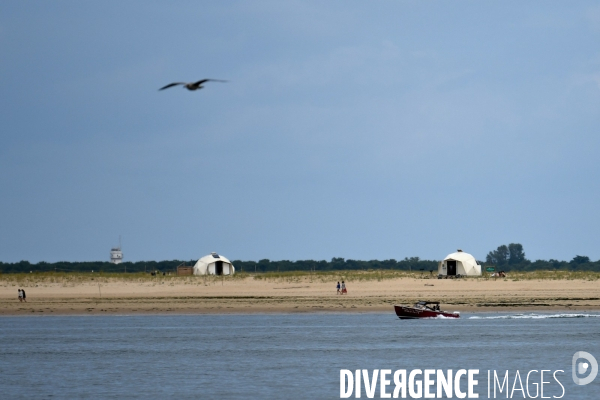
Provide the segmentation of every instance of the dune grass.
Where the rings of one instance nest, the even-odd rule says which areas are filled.
[[[367,271],[349,270],[344,271],[322,271],[314,272],[300,271],[278,272],[271,272],[259,274],[251,274],[255,279],[285,281],[289,282],[310,281],[328,282],[344,280],[348,282],[373,281],[379,281],[402,278],[423,279],[437,279],[437,273],[431,274],[427,271],[423,272],[414,272],[394,270],[371,270]],[[554,270],[552,271],[528,271],[511,272],[507,274],[506,278],[496,278],[499,280],[515,281],[526,280],[578,280],[595,281],[600,280],[600,272],[586,271],[576,271]],[[478,277],[469,277],[460,279],[491,280],[495,279],[488,273],[484,272],[482,276]]]
[[[514,281],[525,280],[577,280],[596,281],[600,279],[600,272],[588,271],[553,270],[549,271],[539,270],[541,271],[515,272],[508,272],[506,279]]]
[[[27,287],[42,284],[59,284],[63,286],[72,286],[80,284],[104,284],[114,282],[154,284],[206,284],[210,285],[232,280],[241,281],[248,279],[281,282],[334,282],[343,280],[347,282],[376,281],[381,281],[401,278],[418,279],[437,279],[437,275],[425,271],[414,272],[395,270],[346,270],[342,271],[297,271],[254,273],[243,272],[237,273],[232,276],[195,276],[159,275],[153,276],[147,273],[112,273],[96,272],[92,273],[74,272],[55,272],[0,274],[0,286],[18,286]],[[600,272],[555,270],[553,271],[509,272],[506,278],[497,278],[497,280],[513,281],[530,280],[576,280],[595,281],[600,280]],[[460,279],[493,280],[487,272],[480,277],[472,277]]]
[[[270,272],[258,274],[252,274],[254,279],[263,280],[272,280],[286,282],[314,281],[319,282],[326,282],[345,281],[349,282],[372,281],[379,281],[402,278],[427,279],[433,278],[429,272],[414,272],[395,270],[370,270],[366,271],[356,270],[343,270],[339,271],[297,271],[275,272]]]
[[[29,287],[40,285],[59,285],[67,287],[83,284],[106,284],[119,282],[130,283],[138,283],[150,285],[164,285],[185,284],[198,285],[203,284],[210,285],[220,283],[223,281],[242,280],[247,278],[251,275],[244,272],[236,274],[232,276],[216,276],[212,275],[208,276],[180,276],[173,274],[163,274],[153,275],[146,273],[82,272],[39,272],[37,273],[18,273],[0,274],[0,286]]]

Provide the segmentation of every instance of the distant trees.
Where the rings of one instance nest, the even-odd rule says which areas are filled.
[[[495,250],[489,252],[486,257],[486,264],[509,270],[523,270],[527,271],[540,270],[554,270],[558,269],[579,270],[600,271],[600,260],[595,262],[591,261],[589,257],[577,255],[569,262],[552,259],[531,261],[526,258],[522,245],[518,243],[512,243],[508,245],[501,245]]]
[[[57,272],[105,272],[109,273],[118,272],[125,272],[125,270],[129,273],[144,272],[148,272],[157,270],[162,272],[175,271],[177,266],[185,262],[188,265],[194,265],[196,260],[185,261],[175,260],[168,260],[166,261],[152,261],[124,262],[120,264],[113,264],[109,262],[73,262],[61,261],[54,263],[40,262],[36,264],[32,264],[27,261],[23,261],[16,263],[6,263],[0,262],[0,272],[10,273],[23,272],[48,272],[52,271]]]
[[[512,266],[521,264],[528,261],[525,257],[522,244],[517,243],[512,243],[507,246],[503,245],[499,246],[495,251],[490,251],[486,257],[486,263],[498,266],[503,266],[510,265]]]
[[[319,271],[342,270],[364,270],[391,269],[412,271],[437,269],[437,261],[426,260],[422,260],[417,257],[406,258],[400,261],[394,259],[365,261],[333,257],[331,261],[321,260],[301,260],[293,261],[285,260],[275,261],[264,259],[257,262],[253,261],[234,260],[232,261],[237,270],[242,270],[252,272],[256,269],[257,272],[286,271],[307,271],[312,270]]]
[[[399,261],[393,259],[364,261],[335,257],[330,260],[299,260],[295,261],[285,260],[274,261],[267,259],[255,261],[231,260],[237,272],[264,272],[307,271],[358,270],[377,270],[382,269],[389,270],[422,271],[437,270],[438,261],[430,260],[422,260],[418,257],[407,257]],[[125,262],[117,265],[106,262],[64,262],[50,263],[42,262],[35,264],[24,261],[13,263],[6,263],[0,262],[0,272],[5,273],[28,272],[76,272],[125,272],[129,273],[142,272],[149,272],[157,270],[162,272],[175,271],[177,266],[184,262],[178,259],[168,261],[153,261]],[[196,260],[184,261],[187,265],[194,265]]]
[[[508,245],[509,256],[508,261],[509,265],[521,264],[522,263],[526,261],[525,254],[523,250],[523,246],[521,244],[517,243],[512,243]]]
[[[576,255],[570,262],[570,264],[575,265],[585,264],[590,262],[590,258],[586,256],[582,256]]]
[[[487,254],[486,259],[486,263],[498,266],[502,266],[507,264],[509,255],[509,251],[507,245],[501,245],[495,251],[491,251]]]
[[[390,259],[384,260],[357,260],[335,257],[330,260],[300,260],[294,261],[286,260],[274,261],[267,259],[256,261],[232,260],[237,271],[252,272],[319,271],[352,270],[375,270],[434,271],[438,269],[438,260],[423,260],[418,257],[406,257],[401,260]],[[126,262],[117,265],[106,262],[59,262],[53,263],[41,262],[34,264],[27,261],[22,261],[14,263],[4,263],[0,261],[0,273],[31,272],[46,272],[50,271],[63,272],[125,272],[129,273],[140,272],[148,272],[157,270],[162,272],[175,271],[177,266],[184,262],[179,260],[170,260],[166,261],[150,261]],[[512,270],[579,270],[600,271],[600,261],[591,261],[589,257],[577,255],[570,262],[551,259],[530,261],[525,256],[523,246],[518,243],[512,243],[508,245],[502,245],[487,254],[486,261],[487,265],[494,265],[507,271]],[[184,261],[188,265],[194,265],[196,260]]]

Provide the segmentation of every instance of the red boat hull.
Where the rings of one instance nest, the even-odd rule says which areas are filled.
[[[432,318],[436,318],[440,316],[447,318],[459,318],[461,314],[455,313],[451,313],[443,311],[436,311],[425,309],[395,305],[394,308],[397,316],[401,319],[409,319]]]

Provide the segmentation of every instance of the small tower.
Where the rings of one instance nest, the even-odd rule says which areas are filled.
[[[122,255],[121,244],[121,239],[119,236],[119,246],[117,247],[112,248],[110,254],[110,263],[114,264],[118,264],[122,263],[123,253]]]

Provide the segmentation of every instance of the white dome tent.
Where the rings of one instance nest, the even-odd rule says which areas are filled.
[[[470,253],[466,253],[459,249],[457,252],[450,254],[442,261],[438,264],[438,278],[461,276],[481,276],[482,271],[481,267]]]
[[[214,252],[209,255],[203,257],[199,259],[196,263],[193,268],[193,275],[232,275],[235,273],[235,269],[231,262],[226,258]]]

